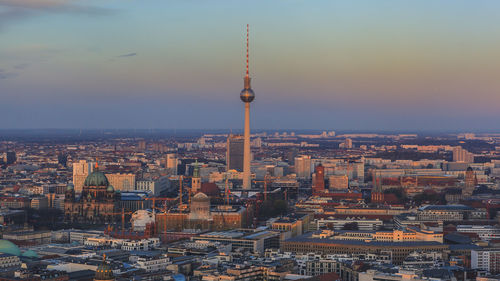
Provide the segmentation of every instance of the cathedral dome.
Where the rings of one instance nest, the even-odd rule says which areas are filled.
[[[201,192],[197,193],[194,197],[193,195],[192,201],[195,202],[205,202],[210,200],[208,196],[205,194]]]
[[[107,192],[114,192],[114,187],[111,185],[110,184],[107,188]]]
[[[67,186],[66,190],[69,191],[73,190],[74,189],[74,185],[71,183],[70,182]]]
[[[105,186],[105,187],[109,186],[109,182],[105,174],[99,171],[94,171],[85,179],[84,184],[85,187],[96,186],[102,187]]]
[[[7,240],[2,239],[1,241],[0,239],[0,253],[11,254],[11,255],[20,256],[21,254],[21,252],[18,246],[17,246],[13,243]]]

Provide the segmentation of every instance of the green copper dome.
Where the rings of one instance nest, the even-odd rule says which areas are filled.
[[[114,192],[114,187],[111,185],[110,184],[107,188],[107,192]]]
[[[11,254],[11,255],[20,256],[21,254],[21,252],[18,246],[17,246],[13,243],[7,240],[2,239],[1,241],[0,239],[0,253]]]
[[[33,258],[38,258],[38,254],[34,251],[32,250],[29,250],[25,251],[22,255],[22,257]]]
[[[99,171],[94,171],[86,178],[84,182],[84,186],[88,187],[93,186],[100,186],[98,187],[107,186],[105,187],[109,186],[109,183],[107,178],[104,173],[103,173]]]
[[[67,186],[66,190],[68,190],[69,191],[74,189],[74,185],[71,183],[70,182]]]

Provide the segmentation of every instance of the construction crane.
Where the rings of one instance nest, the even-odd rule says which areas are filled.
[[[135,212],[129,211],[126,212],[124,208],[123,207],[121,212],[118,212],[106,213],[106,215],[110,215],[114,216],[121,215],[121,227],[123,233],[125,229],[125,215],[130,215],[134,213]]]
[[[168,202],[175,201],[178,199],[176,198],[158,197],[153,197],[149,198],[145,198],[145,200],[152,201],[152,208],[158,209],[161,210],[166,210],[166,204],[164,204],[164,208],[162,209],[156,207],[156,201],[164,202]]]
[[[264,178],[265,179],[260,181],[258,180],[254,180],[254,182],[259,183],[264,183],[264,201],[268,200],[267,199],[267,186],[271,179],[276,179],[276,177],[272,177],[266,174]]]

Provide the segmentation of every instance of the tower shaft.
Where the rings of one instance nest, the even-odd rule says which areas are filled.
[[[243,189],[250,189],[251,187],[251,177],[250,164],[251,160],[250,139],[250,103],[246,101],[245,105],[244,136],[244,146],[243,181]]]

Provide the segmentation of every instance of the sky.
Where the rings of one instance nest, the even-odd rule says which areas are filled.
[[[435,130],[484,131],[500,131],[500,1],[490,0],[341,1],[329,0],[209,0],[0,0],[0,128],[90,128],[241,129],[243,125],[243,105],[238,96],[243,87],[246,24],[250,24],[250,71],[256,98],[251,105],[251,127],[261,129],[402,130],[409,131]]]

